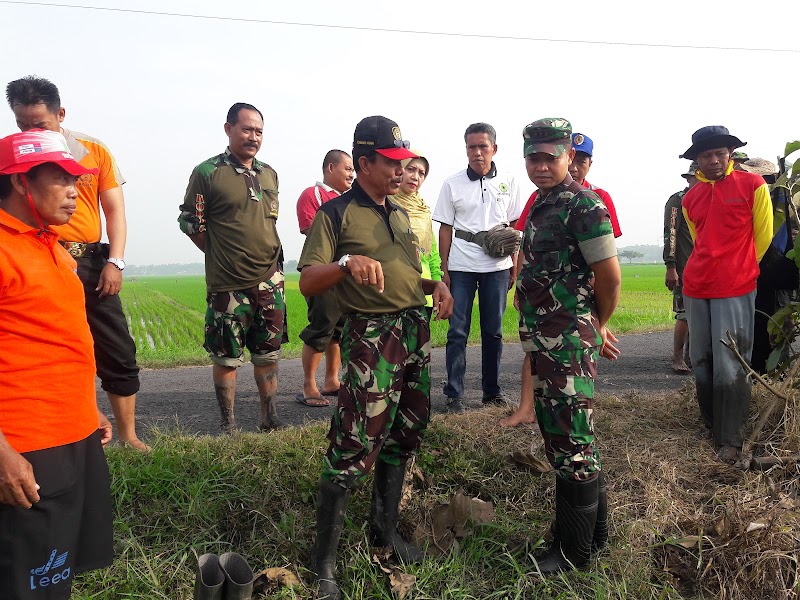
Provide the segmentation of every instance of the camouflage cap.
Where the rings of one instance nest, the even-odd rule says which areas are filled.
[[[731,159],[735,161],[739,161],[743,162],[749,160],[748,156],[745,152],[741,151],[734,151],[731,156]]]
[[[690,177],[695,176],[697,171],[699,170],[699,166],[697,162],[693,161],[692,161],[686,173],[682,174],[681,176],[688,179]]]
[[[545,118],[534,121],[524,127],[523,134],[524,145],[523,150],[523,157],[533,153],[542,152],[558,157],[572,147],[571,133],[572,127],[568,120],[561,118]]]
[[[774,175],[778,173],[778,170],[775,164],[768,160],[760,158],[752,158],[741,164],[740,167],[742,170],[764,176],[767,175]]]

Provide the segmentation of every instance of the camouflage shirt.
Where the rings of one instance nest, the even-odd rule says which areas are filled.
[[[663,261],[667,267],[675,267],[681,276],[688,259],[692,252],[694,244],[682,211],[682,200],[689,188],[683,190],[672,195],[668,200],[665,206],[664,223],[664,238]]]
[[[278,213],[278,180],[276,172],[267,164],[254,159],[251,170],[244,166],[227,148],[224,153],[211,158],[196,166],[190,178],[178,220],[182,231],[189,236],[206,232],[205,253],[206,283],[208,292],[237,291],[250,288],[262,282],[280,256],[281,245],[276,224]]]
[[[601,344],[593,295],[594,276],[590,264],[616,256],[616,248],[609,213],[599,196],[594,192],[576,184],[568,173],[564,181],[545,195],[540,194],[532,205],[524,231],[522,250],[525,260],[517,280],[520,308],[520,337],[525,351],[568,350],[596,347]]]

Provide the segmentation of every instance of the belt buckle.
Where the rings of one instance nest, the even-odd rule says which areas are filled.
[[[62,244],[69,254],[75,258],[81,258],[85,255],[87,250],[88,244],[79,242],[63,242]]]

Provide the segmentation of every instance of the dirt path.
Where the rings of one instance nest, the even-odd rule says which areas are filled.
[[[171,429],[177,427],[188,433],[217,434],[219,416],[211,381],[211,366],[141,371],[142,386],[138,398],[137,413],[140,435],[153,426]],[[623,356],[616,362],[601,360],[598,369],[597,391],[604,395],[622,395],[632,392],[678,390],[692,378],[672,373],[669,360],[672,343],[672,331],[619,336]],[[286,422],[295,425],[311,420],[330,420],[332,408],[309,408],[298,403],[293,399],[302,386],[302,370],[299,358],[281,361],[279,377],[279,413]],[[252,374],[252,366],[248,364],[239,369],[236,410],[237,420],[242,429],[254,432],[258,419],[258,397]],[[519,378],[522,355],[519,343],[505,344],[501,372],[501,384],[506,395],[516,403],[519,391]],[[444,411],[442,388],[445,370],[445,348],[435,348],[432,354],[432,403],[434,412]],[[480,372],[480,347],[468,348],[467,400],[479,405],[481,397]],[[102,408],[111,417],[110,407],[98,383],[98,396]]]

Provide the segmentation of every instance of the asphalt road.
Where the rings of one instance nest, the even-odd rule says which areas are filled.
[[[142,370],[141,387],[137,402],[137,429],[146,439],[148,430],[153,427],[172,429],[177,427],[184,432],[196,434],[217,434],[219,430],[219,413],[214,395],[210,366]],[[672,331],[619,336],[622,355],[617,361],[599,360],[597,390],[599,394],[618,395],[634,392],[678,390],[692,377],[673,374],[670,363]],[[330,420],[333,407],[311,408],[294,401],[295,394],[302,389],[302,368],[299,359],[281,360],[279,373],[278,414],[289,424],[298,425],[311,420]],[[259,406],[257,390],[252,376],[252,366],[248,363],[239,369],[235,410],[239,428],[255,432],[258,422]],[[501,384],[506,397],[517,403],[522,352],[519,343],[507,343],[504,348],[501,371]],[[480,347],[471,345],[468,349],[465,397],[468,403],[479,406],[482,395],[480,377]],[[434,412],[444,412],[445,399],[441,391],[445,376],[445,348],[434,348],[432,355],[432,404]],[[98,383],[97,389],[101,408],[111,417],[111,409]]]

